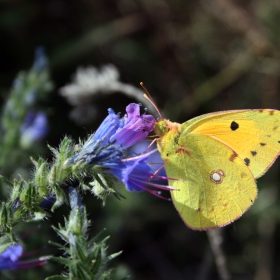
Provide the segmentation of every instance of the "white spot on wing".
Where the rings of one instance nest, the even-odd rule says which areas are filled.
[[[223,181],[223,177],[225,177],[225,172],[224,174],[223,170],[222,170],[218,169],[220,170],[215,170],[211,172],[210,177],[211,181],[217,184],[221,184]]]

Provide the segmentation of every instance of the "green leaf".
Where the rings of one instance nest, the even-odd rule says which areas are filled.
[[[0,180],[4,182],[4,183],[10,187],[13,187],[13,183],[6,178],[4,176],[0,175]]]
[[[51,276],[46,278],[46,280],[62,280],[69,279],[68,276],[64,276],[56,275],[55,276]]]
[[[59,257],[51,257],[50,260],[55,261],[61,264],[68,266],[68,267],[71,266],[71,265],[73,261],[73,260],[65,258]]]
[[[58,243],[51,241],[49,241],[49,244],[56,246],[62,249],[66,252],[70,254],[70,249]]]
[[[114,253],[108,256],[108,259],[111,260],[117,257],[121,254],[122,254],[123,251],[118,251],[120,252]]]

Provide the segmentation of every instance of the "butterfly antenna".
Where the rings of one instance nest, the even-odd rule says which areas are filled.
[[[161,119],[163,119],[163,118],[155,102],[149,92],[145,86],[143,82],[140,82],[140,84],[143,89],[146,93],[145,95],[144,93],[144,97],[151,102],[151,103],[154,107],[155,109],[158,113]]]

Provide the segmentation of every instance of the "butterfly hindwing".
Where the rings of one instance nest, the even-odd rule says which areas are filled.
[[[163,136],[159,144],[162,157],[166,164],[166,170],[169,177],[178,178],[178,181],[169,180],[169,183],[176,188],[171,194],[174,205],[187,225],[194,229],[203,230],[217,227],[225,225],[235,220],[239,217],[251,206],[257,195],[257,191],[255,181],[251,172],[247,167],[242,159],[231,149],[222,143],[206,135],[187,133],[183,130],[176,132],[170,132]]]

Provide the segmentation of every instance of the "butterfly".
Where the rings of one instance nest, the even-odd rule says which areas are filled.
[[[195,230],[206,230],[224,226],[236,220],[248,210],[257,197],[256,179],[262,176],[270,167],[279,155],[280,149],[280,111],[269,109],[254,109],[250,110],[223,111],[202,115],[181,124],[164,119],[160,119],[156,122],[154,130],[158,137],[157,146],[165,165],[167,176],[179,180],[170,180],[169,184],[176,189],[171,192],[171,198],[178,212],[187,226]]]

